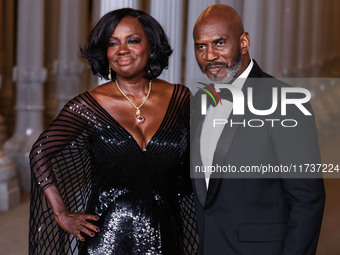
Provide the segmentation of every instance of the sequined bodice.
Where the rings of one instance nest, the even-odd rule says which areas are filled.
[[[189,227],[183,224],[185,217],[193,225],[191,190],[188,165],[189,155],[189,91],[181,85],[175,85],[174,91],[165,116],[159,128],[147,145],[145,151],[141,150],[135,139],[86,92],[70,101],[58,117],[39,139],[33,147],[31,154],[31,166],[36,180],[43,189],[51,185],[57,185],[61,193],[65,195],[66,204],[74,210],[86,210],[86,212],[100,216],[100,220],[94,223],[102,230],[93,237],[86,237],[85,242],[78,242],[80,254],[194,254],[191,244],[186,241],[184,231]],[[63,133],[63,137],[52,146],[58,153],[50,160],[48,151],[45,147],[53,129]],[[42,224],[41,218],[37,223],[31,219],[30,224],[35,225],[45,226],[46,218]],[[187,199],[185,206],[191,205],[183,214],[183,199]],[[69,251],[73,249],[72,241],[68,248]],[[192,225],[190,231],[194,232],[194,226]],[[49,232],[47,228],[39,231]],[[45,151],[46,155],[42,155],[40,151]],[[84,201],[83,205],[75,201]]]
[[[177,228],[181,226],[180,205],[178,183],[184,171],[188,170],[181,167],[185,162],[188,149],[188,128],[186,114],[182,109],[182,112],[177,112],[178,118],[168,110],[159,129],[150,140],[146,147],[145,151],[142,151],[132,135],[125,130],[114,118],[108,115],[108,122],[99,126],[90,141],[95,165],[94,182],[94,188],[86,212],[99,215],[102,219],[95,223],[103,230],[93,238],[87,238],[82,253],[88,254],[182,254],[181,246],[180,233]],[[164,126],[168,119],[176,117],[176,122],[169,126]],[[172,100],[168,108],[171,109],[173,102]],[[161,243],[167,243],[167,248]]]

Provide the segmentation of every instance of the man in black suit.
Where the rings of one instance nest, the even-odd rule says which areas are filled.
[[[322,178],[296,178],[295,174],[284,176],[276,172],[278,178],[250,178],[246,175],[241,175],[236,178],[228,178],[228,173],[222,175],[214,173],[195,176],[193,183],[195,194],[197,220],[200,242],[200,255],[275,255],[281,254],[290,255],[297,254],[304,255],[315,254],[321,225],[325,199],[324,187]],[[201,113],[201,93],[196,93],[195,100],[198,105],[194,114],[192,138],[192,171],[196,171],[196,166],[229,166],[239,170],[244,166],[298,167],[304,164],[317,164],[321,161],[314,118],[305,112],[312,112],[309,102],[302,104],[300,108],[295,105],[287,105],[287,115],[283,116],[280,107],[270,112],[270,115],[260,116],[246,106],[243,115],[236,114],[234,109],[228,109],[228,100],[222,99],[224,109],[208,105],[206,116]],[[251,59],[248,52],[250,44],[248,33],[244,32],[241,20],[236,11],[228,5],[211,5],[202,12],[195,25],[193,33],[195,44],[195,56],[202,71],[208,78],[216,83],[226,83],[232,81],[232,86],[236,86],[245,94],[251,86],[254,109],[270,109],[273,104],[273,87],[279,91],[289,86],[273,78],[262,71],[255,61]],[[221,120],[221,115],[227,125],[217,125],[213,128],[212,121],[217,119]],[[292,125],[282,124],[282,117],[295,121]],[[231,126],[231,121],[237,124]],[[256,119],[251,123],[247,121]]]

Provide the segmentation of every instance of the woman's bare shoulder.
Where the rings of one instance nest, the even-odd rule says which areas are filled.
[[[113,83],[114,82],[106,82],[108,83],[101,84],[89,90],[88,92],[92,94],[103,94],[103,93],[105,94],[110,90],[112,89]]]
[[[97,86],[93,88],[88,91],[93,98],[100,101],[101,100],[105,99],[105,98],[114,96],[114,88],[113,90],[114,83],[112,82],[108,82]]]
[[[153,83],[157,84],[157,88],[163,91],[163,93],[168,93],[172,94],[176,86],[178,90],[176,91],[181,91],[185,94],[190,94],[190,92],[189,88],[184,85],[180,84],[174,84],[164,80],[158,79],[156,79]],[[181,92],[180,94],[182,94]]]

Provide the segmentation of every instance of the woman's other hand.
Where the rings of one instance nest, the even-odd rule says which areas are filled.
[[[81,233],[83,233],[91,237],[95,237],[95,232],[99,232],[100,230],[98,227],[88,221],[95,221],[99,220],[99,217],[95,215],[87,214],[83,212],[75,212],[75,213],[65,210],[67,211],[55,213],[54,215],[57,222],[61,228],[77,237],[79,240],[83,241],[85,240]]]
[[[58,189],[56,186],[50,186],[44,190],[44,194],[48,200],[49,203],[53,211],[56,220],[60,227],[69,233],[75,235],[79,240],[84,241],[84,237],[81,234],[81,232],[91,237],[95,236],[95,232],[99,232],[100,230],[98,227],[87,221],[95,221],[99,220],[99,217],[95,215],[86,214],[83,212],[72,212],[68,211],[66,207]]]

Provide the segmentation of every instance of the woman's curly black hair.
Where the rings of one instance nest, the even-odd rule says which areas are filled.
[[[168,61],[169,57],[172,53],[172,50],[162,26],[150,15],[142,11],[129,8],[122,8],[109,12],[102,17],[90,33],[86,46],[80,48],[82,58],[86,59],[91,67],[92,73],[108,80],[109,68],[109,63],[107,57],[107,50],[109,42],[109,38],[111,37],[114,30],[118,24],[124,17],[129,16],[137,18],[146,33],[151,49],[151,55],[148,60],[147,64],[145,68],[144,77],[149,80],[158,77],[162,72],[162,71],[168,67]],[[111,71],[112,80],[116,80],[116,72]]]

